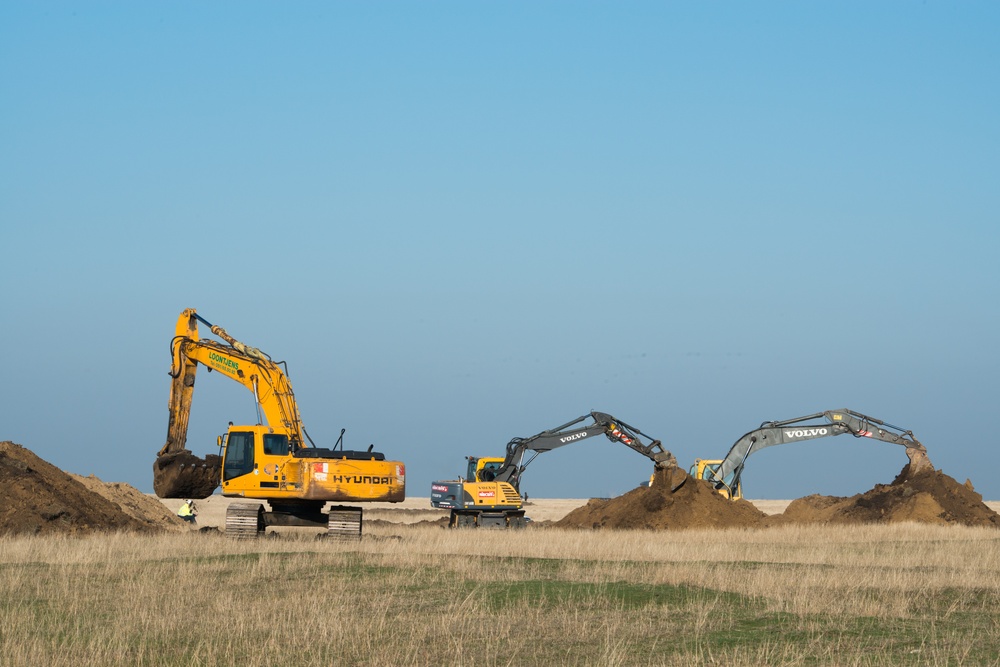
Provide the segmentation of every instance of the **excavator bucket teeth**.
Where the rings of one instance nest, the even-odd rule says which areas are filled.
[[[218,455],[208,455],[203,459],[196,456],[188,450],[159,456],[154,463],[153,487],[156,495],[161,498],[182,498],[201,499],[209,497],[220,483],[221,459]]]

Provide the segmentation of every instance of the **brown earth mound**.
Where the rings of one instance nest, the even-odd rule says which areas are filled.
[[[609,500],[593,499],[555,523],[556,527],[581,528],[664,529],[750,527],[762,525],[766,515],[746,500],[731,501],[718,494],[708,481],[694,479],[677,467],[656,472],[652,486],[638,488],[623,495]]]
[[[922,468],[912,473],[908,464],[890,485],[877,485],[869,491],[848,498],[813,495],[798,499],[789,504],[784,513],[769,518],[768,523],[824,523],[839,524],[915,522],[937,524],[956,524],[1000,527],[1000,516],[983,503],[982,496],[974,491],[970,482],[962,484],[945,474],[932,468]]]
[[[96,531],[153,531],[155,527],[124,512],[117,504],[94,492],[68,474],[38,457],[26,448],[11,442],[0,442],[0,534],[31,534],[76,533]]]
[[[909,463],[890,485],[878,485],[869,491],[848,498],[813,495],[793,501],[781,515],[767,517],[747,501],[729,501],[714,491],[710,483],[688,477],[681,487],[671,492],[671,480],[676,485],[685,473],[676,468],[658,473],[652,487],[641,487],[611,500],[593,499],[553,525],[560,527],[583,528],[663,529],[745,527],[764,527],[795,523],[850,524],[909,522],[1000,527],[1000,516],[985,504],[970,482],[960,484],[947,475],[930,467],[911,469]]]
[[[72,478],[84,485],[89,490],[116,504],[124,512],[135,519],[155,529],[174,530],[185,530],[189,527],[182,519],[172,512],[159,500],[143,493],[134,487],[125,483],[105,482],[93,475],[87,477],[71,474]]]

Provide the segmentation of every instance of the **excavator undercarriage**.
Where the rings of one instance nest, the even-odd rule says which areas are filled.
[[[227,536],[239,539],[254,539],[263,535],[268,527],[305,527],[326,529],[324,536],[331,539],[350,540],[362,539],[362,508],[348,506],[334,506],[323,512],[323,504],[313,508],[297,507],[293,509],[276,504],[275,508],[270,511],[260,502],[241,502],[231,503],[227,509],[225,531]]]

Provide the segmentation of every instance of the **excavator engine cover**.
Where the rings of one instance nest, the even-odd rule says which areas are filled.
[[[153,467],[153,484],[156,495],[161,498],[182,498],[203,499],[209,497],[218,486],[221,476],[221,456],[208,454],[203,460],[186,450],[158,456]]]

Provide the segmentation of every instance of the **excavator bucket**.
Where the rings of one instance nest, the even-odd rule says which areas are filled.
[[[181,498],[204,499],[211,495],[219,484],[221,473],[221,458],[217,455],[207,455],[203,460],[187,450],[160,455],[153,464],[153,484],[156,495],[161,498]]]
[[[651,486],[659,486],[665,488],[669,488],[671,493],[675,492],[685,484],[689,477],[688,473],[676,465],[670,465],[668,466],[658,466],[655,470]]]
[[[922,447],[907,447],[906,452],[909,461],[899,476],[905,480],[914,475],[927,471],[933,472],[935,469],[927,454],[926,449]]]

